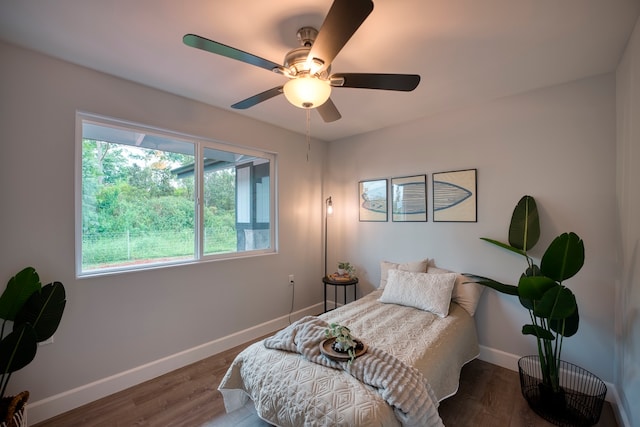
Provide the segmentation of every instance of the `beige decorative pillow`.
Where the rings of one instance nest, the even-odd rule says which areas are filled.
[[[404,271],[421,272],[426,273],[430,261],[429,258],[418,261],[402,263],[397,263],[386,261],[381,261],[381,272],[380,285],[378,289],[384,289],[387,283],[388,275],[389,270],[393,270],[395,269]]]
[[[484,289],[484,286],[472,282],[464,276],[456,273],[457,275],[452,293],[452,300],[461,306],[472,316],[474,316],[478,303]],[[448,274],[452,273],[451,271],[432,266],[429,266],[427,272],[431,274]]]
[[[440,317],[444,318],[448,315],[452,292],[455,280],[457,275],[455,273],[445,274],[434,274],[413,272],[393,269],[388,271],[388,281],[379,301],[385,303],[392,303],[412,307],[433,313]]]

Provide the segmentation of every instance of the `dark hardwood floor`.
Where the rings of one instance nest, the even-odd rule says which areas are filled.
[[[173,426],[198,427],[224,416],[225,412],[221,394],[216,390],[218,385],[236,354],[246,347],[247,343],[131,388],[104,398],[35,425],[32,427],[58,427],[123,426],[158,427]],[[439,411],[446,427],[547,427],[552,425],[539,417],[530,409],[521,394],[518,373],[475,359],[464,367],[461,374],[460,388],[457,394],[441,402]],[[605,403],[598,427],[617,427],[613,411],[609,403]],[[256,425],[262,424],[256,416]]]

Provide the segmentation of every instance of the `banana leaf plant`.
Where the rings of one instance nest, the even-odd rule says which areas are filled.
[[[12,373],[25,367],[35,358],[38,343],[47,340],[52,337],[59,325],[66,303],[66,296],[63,284],[57,281],[42,286],[36,270],[32,267],[26,267],[10,279],[4,291],[0,297],[0,318],[2,322],[0,329],[0,397],[5,398],[6,389]]]
[[[564,285],[564,281],[574,276],[583,267],[585,256],[584,243],[576,233],[564,233],[556,237],[545,251],[541,259],[540,266],[536,265],[527,252],[537,244],[540,234],[539,215],[534,198],[528,195],[522,197],[515,208],[512,216],[509,230],[508,243],[486,238],[481,239],[522,256],[526,259],[527,267],[520,277],[517,285],[504,284],[492,279],[472,274],[464,274],[475,282],[505,294],[517,296],[522,306],[528,310],[532,323],[522,326],[522,335],[533,335],[536,339],[544,386],[556,393],[560,393],[559,374],[563,338],[573,336],[579,329],[579,312],[575,296],[571,290]]]

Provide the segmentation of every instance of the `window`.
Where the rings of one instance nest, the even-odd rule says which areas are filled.
[[[82,113],[78,113],[79,177],[77,235],[77,271],[79,276],[173,264],[275,252],[274,179],[275,155],[242,148]]]

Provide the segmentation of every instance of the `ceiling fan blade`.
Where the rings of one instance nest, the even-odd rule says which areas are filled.
[[[373,2],[370,0],[335,0],[329,11],[321,27],[308,55],[308,60],[317,60],[323,64],[319,72],[327,69],[338,53],[361,25],[373,9]]]
[[[316,107],[324,122],[328,122],[327,123],[339,120],[342,116],[335,105],[330,98],[327,101],[318,107]]]
[[[200,36],[192,34],[187,34],[183,36],[183,43],[188,46],[196,48],[243,62],[266,69],[270,71],[281,71],[281,65],[254,55]]]
[[[249,108],[283,93],[283,86],[278,86],[263,92],[231,105],[232,108],[237,109],[245,109]]]
[[[411,91],[416,88],[420,81],[420,76],[413,74],[391,74],[369,73],[337,73],[330,76],[330,82],[332,86],[356,88],[389,90],[400,91]]]

